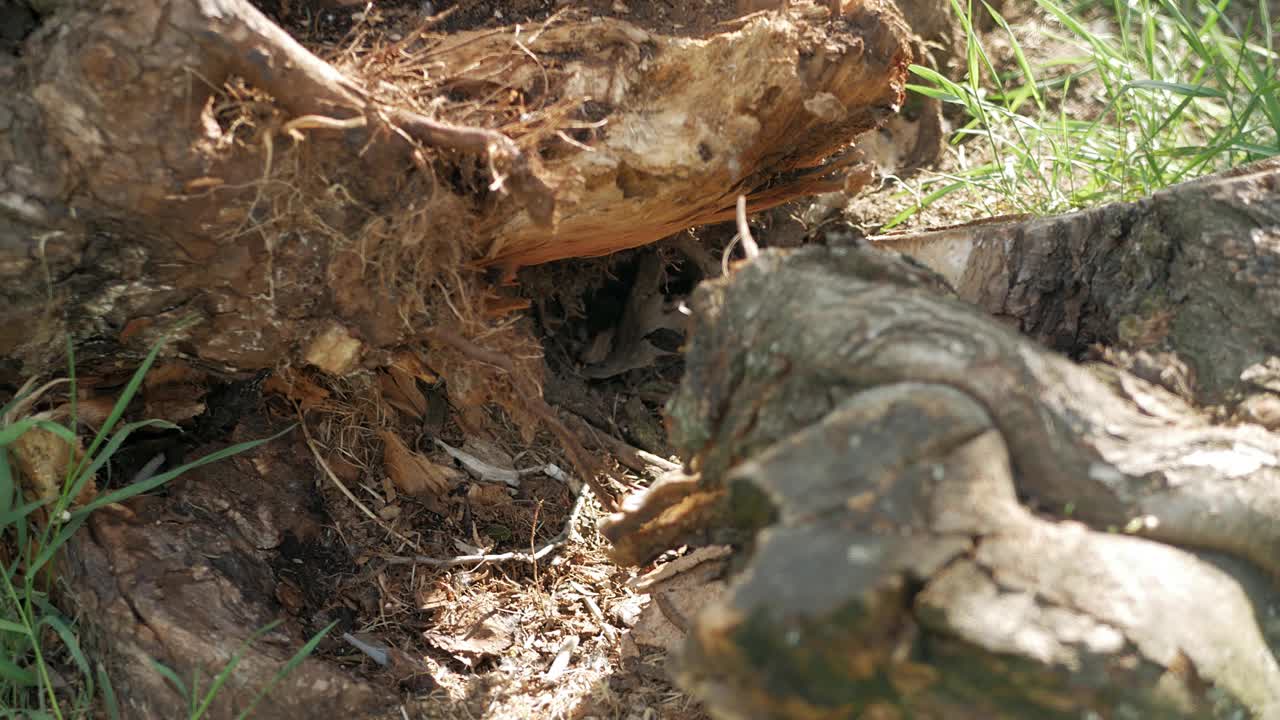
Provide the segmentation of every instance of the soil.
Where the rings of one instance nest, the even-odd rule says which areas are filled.
[[[340,631],[357,633],[421,659],[431,679],[429,692],[416,692],[345,642],[325,642],[318,655],[385,687],[388,693],[417,697],[410,707],[431,708],[422,718],[490,717],[657,718],[688,720],[707,717],[699,707],[669,683],[665,652],[628,642],[629,625],[648,597],[628,587],[645,569],[620,568],[608,556],[608,544],[592,530],[605,513],[598,503],[589,502],[578,523],[581,537],[538,565],[503,563],[440,570],[382,563],[389,552],[414,553],[406,547],[390,552],[386,533],[327,482],[305,500],[327,519],[325,532],[308,540],[287,537],[273,563],[283,605],[312,632],[337,619]],[[703,273],[669,241],[654,247],[526,269],[520,276],[521,295],[531,299],[547,362],[546,396],[552,404],[594,429],[662,457],[670,457],[661,412],[683,369],[677,354],[600,380],[583,377],[583,354],[619,324],[630,294],[648,289],[635,286],[637,265],[648,255],[660,256],[663,271],[658,291],[674,298],[687,294]],[[463,481],[441,507],[429,507],[404,495],[387,503],[376,460],[353,460],[372,469],[352,468],[374,510],[436,558],[467,554],[478,546],[490,553],[527,551],[552,539],[565,525],[575,501],[565,483],[540,475],[525,477],[513,498],[490,494],[482,483]],[[568,463],[553,437],[542,435],[526,444],[509,418],[491,410],[483,429],[513,467]],[[429,638],[460,638],[495,617],[502,618],[499,631],[510,635],[510,644],[499,652],[474,654],[433,644]],[[314,431],[322,444],[343,445],[341,419],[312,413]],[[571,636],[578,639],[568,670],[554,683],[544,677],[559,647]],[[584,437],[631,489],[646,486],[654,477],[623,466]],[[452,408],[440,436],[459,444],[466,440]],[[706,242],[725,244],[733,230],[723,226],[700,230]],[[288,413],[283,399],[267,395],[266,412]],[[447,464],[447,454],[430,452],[431,459]],[[401,424],[401,437],[415,434]],[[677,349],[682,337],[667,345]],[[358,388],[340,394],[360,395]]]

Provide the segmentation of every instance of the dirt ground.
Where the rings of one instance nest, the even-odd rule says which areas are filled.
[[[430,443],[434,437],[506,468],[571,467],[552,435],[542,433],[530,443],[501,411],[489,410],[478,433],[463,431],[456,408],[448,408],[437,428],[357,401],[370,392],[358,384],[328,389],[330,401],[307,413],[309,430],[334,469],[378,515],[379,523],[364,515],[333,483],[321,482],[311,502],[328,521],[320,539],[283,545],[275,566],[282,581],[277,597],[311,632],[338,618],[335,638],[346,632],[375,645],[395,648],[420,661],[426,677],[410,680],[382,668],[348,641],[324,642],[319,655],[414,701],[408,706],[437,718],[704,718],[704,712],[669,681],[666,649],[635,642],[633,626],[650,638],[654,624],[670,626],[636,581],[651,568],[623,568],[612,562],[594,526],[607,513],[593,498],[575,515],[575,488],[541,472],[522,477],[514,496],[485,481]],[[707,256],[689,258],[691,236],[600,259],[572,261],[526,269],[521,276],[521,294],[530,299],[547,361],[546,397],[625,487],[614,487],[622,495],[640,488],[679,463],[666,445],[661,407],[679,379],[681,332],[673,328],[643,329],[656,353],[631,348],[637,367],[609,366],[600,347],[611,347],[632,297],[659,294],[668,305],[677,303],[706,272],[719,272],[720,251],[732,234],[730,226],[700,229]],[[392,426],[430,460],[454,469],[461,479],[443,503],[424,503],[397,491],[384,477],[382,459],[344,450],[370,444],[367,426]],[[387,562],[390,557],[418,554],[388,532],[391,527],[435,558],[533,551],[562,536],[568,522],[576,531],[567,542],[535,564],[517,560],[462,563],[448,569]],[[299,392],[268,382],[261,407],[267,412],[287,417]],[[419,381],[418,388],[448,406],[447,382],[433,387]],[[377,420],[350,417],[350,411],[387,414]]]

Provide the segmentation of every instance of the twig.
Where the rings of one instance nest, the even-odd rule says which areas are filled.
[[[355,505],[368,517],[385,530],[418,551],[422,550],[418,543],[408,538],[388,525],[357,498],[335,474],[321,455],[309,433],[301,411],[299,408],[298,413],[303,435],[306,443],[317,462],[331,482]]]
[[[589,489],[584,486],[577,496],[573,507],[562,531],[552,540],[531,552],[512,552],[493,554],[478,554],[441,558],[420,555],[406,556],[385,556],[386,563],[393,565],[411,564],[438,567],[452,567],[462,565],[474,565],[478,567],[487,564],[512,561],[517,562],[535,563],[569,542],[577,536],[576,524],[589,493]]]
[[[725,276],[729,274],[729,267],[732,256],[741,238],[741,233],[735,233],[730,240],[723,251],[721,257],[721,276]]]
[[[578,472],[589,487],[593,490],[601,504],[610,512],[617,510],[617,503],[613,495],[599,480],[595,463],[591,462],[581,444],[563,424],[543,398],[528,393],[519,382],[509,357],[482,347],[452,331],[444,328],[434,328],[426,332],[426,338],[446,344],[472,358],[494,366],[506,372],[511,378],[511,386],[527,409],[540,419],[558,439]]]
[[[602,429],[596,427],[580,415],[572,412],[572,420],[604,449],[612,453],[620,463],[639,473],[651,472],[655,468],[663,472],[680,470],[680,464],[633,446]]]
[[[52,380],[33,390],[37,380],[36,376],[31,376],[15,393],[9,409],[0,419],[0,423],[7,425],[16,424],[42,396],[58,385],[70,383],[70,378],[60,378]]]
[[[343,634],[341,638],[366,655],[379,665],[384,667],[388,665],[390,661],[389,654],[385,646],[368,643],[348,632]]]
[[[320,115],[305,115],[293,119],[285,123],[281,128],[282,133],[302,139],[302,135],[298,131],[304,129],[321,129],[338,130],[353,129],[364,127],[367,123],[367,119],[362,116],[355,116],[342,120]]]
[[[158,453],[149,460],[133,477],[130,484],[136,485],[144,482],[154,476],[156,472],[166,459],[164,453]]]
[[[759,247],[751,233],[746,214],[746,199],[745,195],[739,195],[737,199],[736,208],[736,218],[738,233],[742,243],[745,256],[749,260],[753,260],[760,255]]]
[[[503,484],[516,488],[520,485],[520,471],[501,468],[488,463],[460,449],[455,448],[436,437],[435,443],[465,467],[478,475],[480,480],[487,482]],[[541,471],[542,467],[534,470]]]
[[[567,669],[574,653],[578,647],[580,637],[576,634],[571,634],[562,641],[557,651],[556,657],[544,675],[544,681],[553,682],[561,677]]]
[[[535,505],[533,518],[530,527],[530,541],[529,546],[531,555],[535,555],[537,551],[536,544],[536,534],[538,526],[538,518],[544,501],[540,498]],[[532,564],[533,583],[533,587],[539,587],[538,572],[538,567],[536,563]]]
[[[531,58],[540,71],[542,76],[543,84],[541,95],[541,105],[533,111],[540,111],[546,102],[546,96],[550,91],[550,82],[548,73],[544,65],[532,51],[523,43],[519,40],[520,26],[517,25],[513,34],[513,43],[530,58]]]

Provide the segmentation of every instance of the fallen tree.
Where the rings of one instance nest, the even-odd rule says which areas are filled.
[[[1261,426],[1223,423],[1234,414],[1275,428],[1275,282],[1275,172],[1256,168],[1162,193],[1149,201],[1056,218],[877,240],[915,253],[942,274],[860,248],[814,248],[768,255],[700,291],[688,377],[671,410],[674,437],[699,475],[661,482],[606,528],[620,559],[640,563],[678,544],[728,541],[740,548],[729,593],[694,620],[681,678],[717,712],[731,716],[1079,716],[1080,711],[1274,716],[1280,691],[1274,649],[1277,439]],[[739,193],[754,211],[818,189],[856,189],[868,175],[849,141],[882,121],[901,102],[909,38],[896,10],[884,3],[793,3],[741,18],[739,3],[700,4],[683,29],[654,15],[603,18],[572,10],[505,27],[446,27],[426,17],[397,38],[360,36],[329,54],[303,47],[252,6],[236,0],[40,4],[18,58],[3,56],[0,73],[16,90],[0,99],[0,383],[55,366],[68,336],[77,350],[83,384],[109,387],[159,337],[170,337],[182,362],[163,368],[186,383],[251,377],[258,368],[309,365],[338,377],[423,353],[462,414],[497,401],[528,429],[557,420],[538,409],[540,355],[501,282],[522,265],[639,246],[687,226],[728,218]],[[301,602],[288,573],[269,566],[294,535],[314,537],[319,523],[294,503],[312,477],[290,472],[319,454],[297,437],[243,460],[236,473],[197,472],[166,497],[140,500],[95,516],[67,559],[68,598],[98,618],[89,635],[136,713],[179,714],[184,701],[148,662],[158,658],[182,678],[217,670],[250,629]],[[350,714],[378,712],[376,688],[310,661],[260,707],[279,717],[302,717],[320,702]],[[287,626],[248,653],[210,715],[234,717],[313,626]],[[947,279],[964,298],[1077,357],[1089,347],[1118,366],[1075,366],[948,295]],[[238,491],[281,481],[270,499]],[[277,429],[250,422],[251,437]]]
[[[733,1],[700,4],[674,20],[646,11],[605,16],[585,8],[550,11],[519,25],[410,13],[396,32],[362,32],[369,18],[356,19],[340,43],[295,38],[246,0],[43,1],[0,7],[5,26],[0,73],[9,91],[0,98],[0,383],[17,389],[25,379],[63,370],[68,343],[74,351],[82,424],[162,339],[162,361],[140,394],[142,409],[195,430],[192,453],[217,446],[238,422],[268,432],[252,411],[265,369],[274,369],[299,415],[325,390],[304,398],[288,383],[316,370],[335,380],[376,370],[413,388],[421,378],[448,378],[448,406],[474,431],[487,405],[500,404],[528,437],[542,427],[557,432],[587,483],[596,474],[541,398],[541,351],[520,312],[528,302],[501,286],[522,265],[617,251],[731,215],[738,195],[760,210],[818,190],[861,187],[870,172],[850,143],[897,111],[911,57],[906,26],[892,3],[769,3],[767,11],[743,16]],[[211,717],[236,717],[303,640],[324,625],[286,623],[250,649],[240,644],[282,609],[298,610],[297,589],[273,562],[316,533],[316,518],[292,511],[310,486],[310,458],[294,437],[239,461],[238,471],[192,473],[169,494],[107,508],[68,547],[63,600],[86,613],[85,633],[132,714],[179,715],[188,700],[150,664],[159,661],[180,678],[215,676],[237,650],[242,660],[208,711]],[[258,707],[273,717],[303,717],[318,704],[376,715],[385,697],[320,661],[307,661]],[[382,386],[342,408],[352,418],[389,392]],[[139,440],[139,465],[151,466],[146,443]],[[52,398],[50,412],[66,412],[65,398]],[[331,4],[292,3],[323,14]]]
[[[910,254],[944,276],[960,297],[1014,323],[1024,333],[1060,351],[1079,355],[1092,345],[1105,346],[1109,358],[1188,400],[1239,409],[1245,416],[1275,429],[1280,413],[1272,397],[1279,388],[1274,365],[1266,365],[1276,352],[1276,280],[1273,272],[1280,215],[1274,196],[1280,162],[1269,160],[1158,192],[1141,202],[1111,205],[1055,217],[1000,219],[971,225],[873,238],[874,245]]]
[[[107,357],[135,357],[161,335],[176,337],[185,354],[228,372],[306,362],[335,374],[386,363],[389,348],[420,338],[426,328],[448,325],[469,337],[522,305],[494,289],[482,271],[495,266],[503,278],[524,264],[606,253],[654,241],[680,229],[731,216],[736,195],[746,194],[755,210],[824,188],[856,187],[868,177],[848,143],[886,119],[901,102],[908,61],[907,29],[890,3],[856,3],[834,15],[827,5],[805,4],[735,20],[734,3],[709,3],[676,26],[562,11],[525,26],[434,31],[438,18],[425,18],[400,40],[358,37],[328,62],[310,52],[244,0],[47,4],[19,59],[5,58],[3,72],[13,90],[3,98],[0,258],[4,284],[3,378],[8,381],[46,369],[70,334],[88,362]]]
[[[681,664],[681,680],[721,717],[1079,717],[1081,712],[1149,717],[1280,717],[1280,669],[1272,617],[1277,603],[1280,438],[1260,425],[1230,421],[1192,401],[1199,397],[1254,396],[1280,342],[1280,323],[1249,320],[1274,313],[1274,304],[1222,305],[1224,298],[1268,292],[1270,275],[1247,270],[1275,263],[1277,248],[1269,239],[1280,218],[1271,167],[1174,188],[1146,202],[1016,225],[978,226],[916,240],[950,238],[931,259],[987,258],[967,265],[940,265],[970,299],[1036,298],[1013,308],[1076,308],[1077,313],[1018,313],[1050,339],[1125,311],[1123,278],[1134,296],[1179,297],[1176,304],[1153,306],[1177,331],[1147,336],[1142,349],[1202,370],[1183,398],[1116,365],[1071,363],[953,295],[944,278],[893,253],[861,247],[815,247],[768,254],[696,292],[685,380],[668,407],[672,438],[696,475],[671,478],[630,501],[604,528],[621,560],[640,564],[677,545],[729,542],[741,547],[725,594],[693,618]],[[1211,346],[1230,348],[1228,367],[1207,363],[1196,351]],[[1191,323],[1210,308],[1233,313],[1241,322]],[[1193,282],[1176,282],[1185,263],[1198,271]],[[1063,266],[1097,283],[1073,282]],[[1180,212],[1201,222],[1171,223]],[[964,236],[1005,242],[966,244]]]

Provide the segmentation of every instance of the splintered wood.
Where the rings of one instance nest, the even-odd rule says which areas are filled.
[[[647,31],[621,20],[597,18],[587,23],[567,22],[536,34],[525,44],[532,57],[504,80],[511,86],[528,90],[548,80],[562,98],[588,98],[599,117],[578,141],[557,143],[543,158],[543,174],[557,191],[558,222],[550,232],[524,213],[512,214],[495,226],[485,262],[512,267],[571,257],[599,255],[652,242],[691,226],[734,218],[736,196],[744,193],[752,212],[813,192],[858,188],[870,177],[850,143],[861,134],[879,126],[899,108],[910,58],[905,27],[889,3],[863,2],[834,19],[827,7],[803,4],[779,12],[757,14],[733,29],[701,38],[676,37]],[[492,57],[513,38],[488,32],[487,37],[460,39],[441,58],[452,67],[475,67],[480,75],[488,68],[479,58]]]

